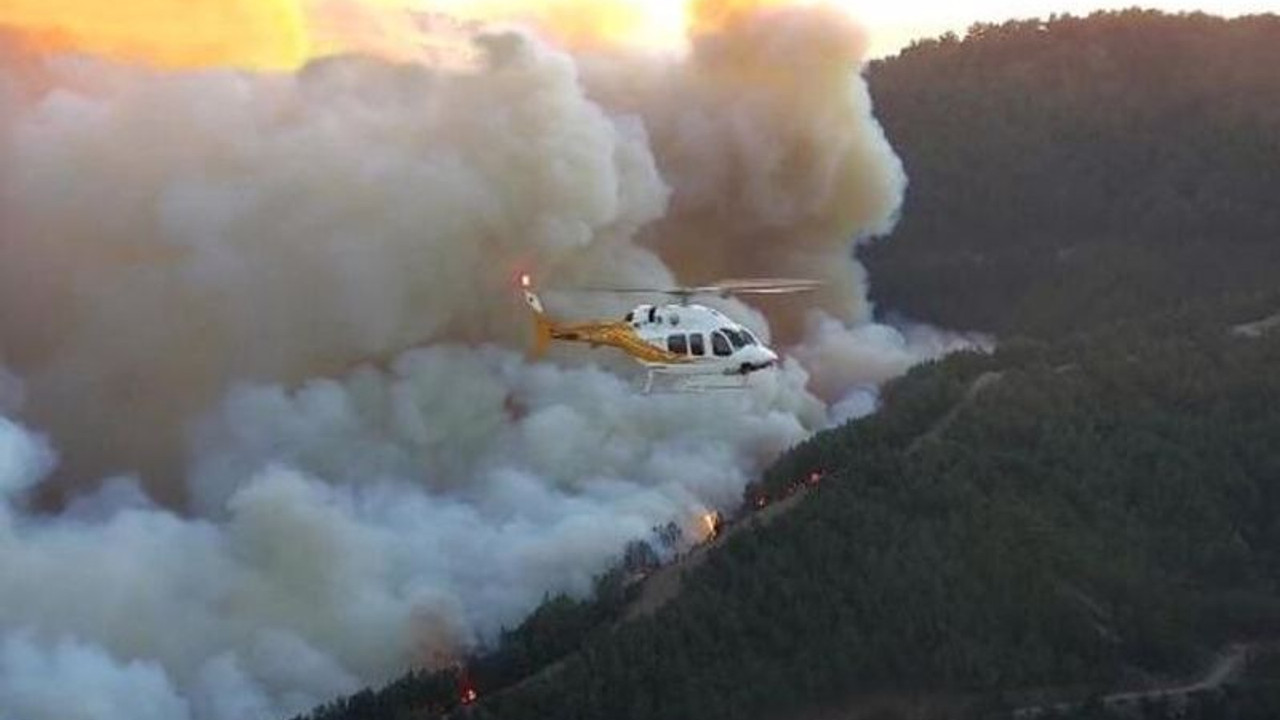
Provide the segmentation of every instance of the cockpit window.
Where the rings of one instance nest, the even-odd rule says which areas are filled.
[[[740,349],[744,347],[748,344],[744,335],[738,330],[730,328],[724,328],[723,331],[729,338],[733,345],[734,349]]]
[[[758,345],[759,343],[757,339],[746,329],[740,329],[739,332],[745,339],[748,345]]]
[[[712,343],[714,354],[718,356],[727,356],[732,355],[733,351],[728,340],[723,331],[715,331],[712,335]]]
[[[684,334],[673,334],[668,337],[668,350],[672,353],[681,355],[685,355],[688,351],[687,342],[687,336]]]
[[[704,339],[704,335],[700,333],[693,333],[689,335],[689,342],[691,354],[698,356],[705,356],[706,352]]]

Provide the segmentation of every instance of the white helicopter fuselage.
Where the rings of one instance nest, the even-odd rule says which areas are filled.
[[[549,318],[526,273],[520,279],[523,295],[534,321],[533,357],[541,357],[551,343],[557,341],[587,344],[592,347],[611,347],[621,351],[646,368],[645,393],[653,388],[656,376],[674,376],[676,389],[729,389],[746,387],[749,375],[778,365],[778,355],[762,343],[747,329],[713,308],[696,304],[638,305],[622,319],[561,323]],[[741,292],[772,294],[812,288],[806,281],[734,281],[733,286]],[[659,291],[628,289],[613,292],[661,292],[685,296],[722,288],[708,287]]]
[[[752,333],[717,310],[697,304],[639,305],[623,318],[642,340],[670,355],[670,361],[644,361],[645,367],[664,373],[687,375],[708,374],[745,375],[774,366],[778,360],[776,353],[758,341]]]

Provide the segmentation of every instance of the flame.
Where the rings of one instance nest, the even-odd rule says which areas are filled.
[[[6,0],[0,15],[0,24],[20,32],[32,46],[46,52],[78,52],[166,68],[189,68],[227,65],[255,69],[278,69],[294,67],[306,59],[307,49],[304,14],[298,0],[123,0],[111,4],[97,0]]]
[[[701,518],[706,530],[704,540],[714,540],[719,534],[721,527],[721,518],[719,513],[715,511],[711,511],[703,514]]]

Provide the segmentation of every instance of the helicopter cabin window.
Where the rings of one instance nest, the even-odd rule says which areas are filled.
[[[715,355],[720,356],[730,356],[733,352],[731,346],[723,331],[717,331],[712,334],[712,344]]]
[[[693,333],[689,335],[689,342],[691,354],[697,356],[705,356],[706,352],[705,347],[704,335],[700,333]]]
[[[687,338],[686,334],[673,334],[668,337],[668,349],[671,353],[684,355],[688,353]]]

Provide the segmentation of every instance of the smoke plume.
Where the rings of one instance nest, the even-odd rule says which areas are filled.
[[[582,593],[628,542],[673,519],[695,536],[702,511],[734,508],[744,485],[789,445],[860,406],[857,397],[931,352],[870,321],[864,274],[851,257],[852,244],[891,227],[905,182],[857,73],[866,39],[845,17],[820,8],[748,7],[709,16],[683,54],[657,54],[593,43],[566,50],[519,30],[489,30],[477,37],[470,64],[346,55],[316,59],[295,72],[253,73],[217,67],[173,71],[51,51],[25,36],[0,37],[0,578],[0,717],[234,720],[280,717],[420,665],[443,663],[484,645],[552,592]],[[794,356],[740,394],[639,395],[628,363],[609,352],[562,348],[544,363],[525,358],[530,324],[511,285],[520,271],[535,273],[554,316],[593,317],[625,313],[626,299],[568,292],[578,285],[662,285],[738,276],[794,274],[828,281],[819,296],[753,307],[717,300]]]

